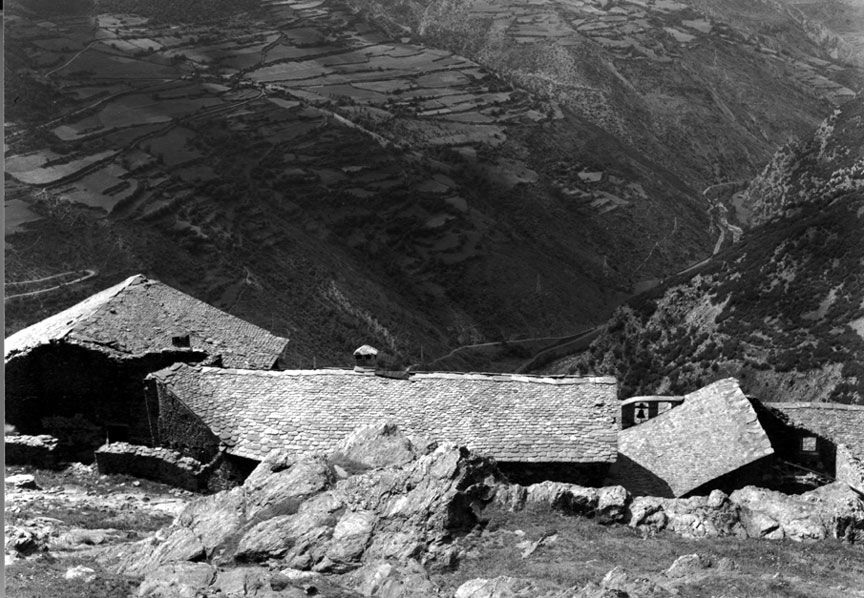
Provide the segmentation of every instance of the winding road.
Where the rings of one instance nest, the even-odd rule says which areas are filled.
[[[46,288],[33,291],[5,296],[5,302],[13,299],[34,296],[46,293],[75,284],[85,281],[98,275],[98,271],[91,269],[87,269],[84,276]],[[6,285],[17,284],[26,284],[44,282],[71,274],[75,274],[75,271],[70,271],[38,279],[5,283]]]

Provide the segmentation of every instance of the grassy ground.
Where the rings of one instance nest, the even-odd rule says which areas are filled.
[[[456,540],[463,553],[455,570],[434,573],[433,579],[447,597],[469,579],[508,576],[529,580],[536,595],[598,582],[614,567],[624,567],[633,578],[650,580],[641,584],[662,586],[649,596],[664,596],[668,590],[689,598],[864,598],[864,546],[828,541],[809,544],[781,541],[735,539],[689,540],[668,532],[649,536],[623,525],[603,525],[585,518],[569,517],[540,508],[515,513],[494,511],[486,526]],[[123,476],[101,476],[80,464],[59,472],[6,467],[6,474],[32,472],[42,490],[7,491],[6,524],[19,528],[51,522],[51,541],[69,530],[113,529],[123,532],[109,537],[105,542],[133,541],[169,524],[173,517],[157,507],[157,502],[182,503],[189,494],[164,485]],[[89,597],[122,598],[132,594],[140,581],[112,574],[95,563],[91,545],[65,549],[56,544],[50,551],[16,561],[6,568],[7,596],[18,598]],[[683,577],[670,577],[664,573],[678,557],[697,553],[710,559],[712,567],[687,571]],[[66,571],[79,564],[96,569],[96,581],[65,580]],[[546,538],[534,551],[524,557],[528,548],[539,539]]]
[[[188,493],[174,489],[166,485],[119,475],[101,476],[91,468],[77,464],[59,471],[40,470],[27,467],[6,467],[6,477],[20,473],[33,474],[40,490],[6,490],[5,523],[8,529],[26,529],[46,535],[50,550],[46,552],[37,552],[27,558],[6,562],[6,595],[15,598],[80,598],[98,596],[102,598],[124,598],[134,593],[140,580],[113,574],[96,564],[92,550],[111,543],[138,540],[171,523],[173,519],[172,509],[181,506]],[[64,579],[66,571],[80,564],[95,570],[97,578],[91,582]],[[79,546],[63,546],[61,538],[70,531],[84,538]],[[103,531],[90,533],[82,530],[117,530],[107,534]]]
[[[864,583],[864,547],[848,545],[833,541],[805,544],[789,541],[743,540],[732,538],[689,540],[671,533],[662,533],[648,537],[626,526],[603,526],[591,520],[529,510],[521,513],[497,513],[483,532],[475,532],[459,541],[467,553],[455,573],[439,575],[436,581],[445,587],[454,588],[472,578],[491,578],[503,575],[536,580],[540,589],[556,585],[565,587],[582,586],[589,582],[599,582],[607,572],[618,565],[637,576],[650,579],[689,598],[706,598],[721,596],[741,598],[836,597],[860,596]],[[679,556],[696,553],[710,557],[713,567],[678,579],[666,577],[663,573]],[[522,558],[525,540],[534,541],[551,534],[554,539],[545,541],[530,557]]]
[[[12,598],[85,598],[125,598],[133,593],[139,584],[138,580],[110,573],[102,570],[88,559],[71,557],[62,559],[46,555],[33,558],[6,568],[6,595]],[[82,580],[68,580],[64,578],[65,571],[77,565],[84,565],[97,571],[97,578],[89,584]]]

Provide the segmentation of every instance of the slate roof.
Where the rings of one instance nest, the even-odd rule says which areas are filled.
[[[838,444],[845,444],[859,458],[864,457],[864,406],[829,403],[800,402],[784,403],[771,402],[763,404],[786,415],[793,426],[807,430],[824,437]]]
[[[236,370],[177,364],[149,375],[161,383],[160,392],[167,390],[200,417],[222,440],[228,453],[261,461],[272,448],[285,448],[300,454],[332,450],[337,442],[361,425],[387,420],[397,423],[407,434],[435,440],[448,440],[494,456],[498,461],[608,463],[615,460],[617,443],[617,385],[614,378],[548,378],[508,375],[434,373],[414,373],[401,380],[346,370],[320,370],[272,372]]]
[[[725,474],[773,453],[769,438],[758,421],[756,413],[735,379],[729,378],[714,383],[685,396],[682,404],[643,423],[621,431],[619,437],[619,459],[610,472],[610,482],[622,485],[635,494],[679,497]]]
[[[271,368],[287,344],[287,339],[277,337],[257,326],[233,316],[160,282],[137,275],[100,292],[69,308],[10,336],[4,341],[4,355],[6,360],[41,345],[61,341],[87,346],[121,357],[135,357],[167,350],[179,350],[172,343],[172,337],[189,335],[190,349],[221,356],[225,367]]]

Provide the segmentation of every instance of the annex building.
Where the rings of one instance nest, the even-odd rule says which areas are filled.
[[[142,390],[144,378],[150,373],[177,362],[210,364],[236,368],[271,369],[276,367],[288,341],[158,281],[137,274],[65,310],[18,332],[5,339],[6,421],[24,435],[49,433],[59,438],[61,445],[78,453],[69,457],[92,458],[93,449],[106,441],[128,441],[145,444],[152,442],[152,429],[157,413],[146,404]]]
[[[551,377],[511,375],[440,373],[403,373],[393,378],[364,365],[352,370],[255,371],[184,364],[177,364],[148,376],[148,402],[158,404],[158,443],[208,462],[222,450],[236,468],[251,469],[276,447],[301,455],[334,450],[337,443],[358,427],[387,420],[418,440],[449,440],[495,458],[507,476],[516,481],[552,479],[598,485],[617,456],[618,428],[617,384],[613,378]],[[358,361],[367,357],[357,354]]]

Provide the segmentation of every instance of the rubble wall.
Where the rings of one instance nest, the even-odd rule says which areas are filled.
[[[135,445],[123,442],[105,444],[95,452],[98,471],[103,474],[124,474],[157,481],[192,491],[196,491],[206,488],[207,469],[204,464],[192,458],[166,448]]]
[[[57,451],[58,439],[48,435],[31,436],[27,435],[5,436],[5,461],[7,465],[30,465],[44,469],[51,469],[57,466],[59,462]]]
[[[160,382],[151,379],[146,381],[146,395],[148,403],[158,404],[157,432],[158,444],[192,457],[203,462],[209,462],[219,454],[221,439],[191,410]]]
[[[155,444],[156,405],[146,403],[143,391],[143,381],[147,374],[179,361],[201,361],[207,355],[196,351],[163,352],[132,358],[121,358],[95,347],[87,347],[65,342],[51,342],[10,358],[6,364],[6,421],[24,434],[36,435],[46,433],[56,436],[60,442],[58,450],[69,460],[91,461],[93,451],[106,441],[108,426],[126,427],[124,437],[107,439],[143,444]]]
[[[860,492],[864,493],[864,459],[853,454],[846,445],[838,444],[836,450],[836,477],[837,481],[843,482],[854,488]]]

